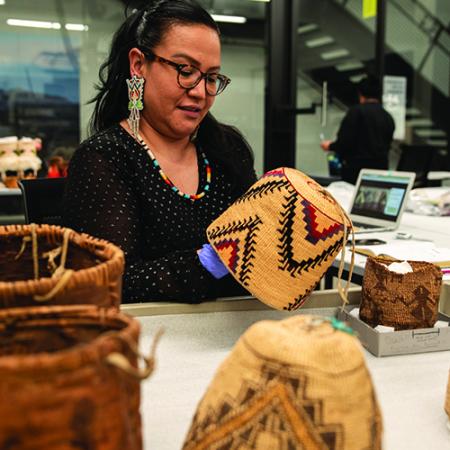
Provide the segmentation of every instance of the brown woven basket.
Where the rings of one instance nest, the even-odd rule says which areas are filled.
[[[122,251],[115,245],[69,229],[50,225],[0,226],[0,308],[23,306],[35,306],[43,303],[47,305],[92,304],[100,306],[120,306],[124,256]]]
[[[389,271],[387,266],[395,260],[379,257],[375,258],[368,258],[364,273],[360,311],[360,318],[373,327],[380,325],[393,327],[397,330],[424,328],[433,327],[437,319],[440,292],[442,281],[442,272],[436,265],[426,262],[408,261],[414,271],[403,275]]]
[[[149,376],[153,368],[153,358],[147,360],[147,370],[137,368],[137,344],[140,330],[138,322],[112,308],[106,309],[86,305],[82,306],[61,306],[7,309],[0,311],[0,418],[0,449],[21,450],[92,450],[137,450],[142,448],[139,406],[140,402],[140,379]]]

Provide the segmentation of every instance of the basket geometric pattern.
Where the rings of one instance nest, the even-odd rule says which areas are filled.
[[[266,321],[255,324],[242,336],[228,357],[221,365],[198,407],[184,444],[184,450],[257,449],[353,450],[368,449],[377,450],[381,448],[381,416],[369,374],[365,366],[361,348],[355,337],[334,329],[328,322],[309,316],[299,316],[277,322]]]
[[[414,271],[403,275],[388,270],[387,266],[394,261],[381,257],[371,257],[367,259],[363,281],[360,314],[361,319],[373,327],[380,325],[393,327],[397,330],[401,330],[433,327],[437,319],[438,309],[442,280],[442,271],[432,263],[416,261],[408,261]]]
[[[341,249],[344,235],[344,217],[341,207],[320,185],[304,174],[294,169],[282,168],[267,173],[207,228],[208,240],[232,275],[248,290],[256,297],[276,309],[293,310],[298,308],[303,304],[314,289]]]

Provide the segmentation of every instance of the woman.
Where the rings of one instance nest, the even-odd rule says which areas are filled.
[[[209,14],[193,0],[164,0],[150,2],[127,18],[114,37],[109,57],[100,69],[100,84],[90,125],[94,135],[82,144],[71,160],[65,202],[64,225],[116,243],[125,251],[126,260],[122,301],[171,300],[193,302],[212,297],[239,294],[239,288],[229,275],[218,280],[200,262],[198,252],[206,242],[205,230],[209,224],[256,180],[251,150],[239,132],[216,121],[209,111],[217,95],[223,91],[229,82],[227,77],[220,74],[221,54],[218,28]]]

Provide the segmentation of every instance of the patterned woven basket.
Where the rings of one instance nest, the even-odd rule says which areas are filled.
[[[414,271],[403,275],[390,271],[386,268],[394,260],[379,257],[367,259],[363,281],[360,311],[360,319],[373,327],[380,325],[393,327],[397,330],[401,330],[433,327],[437,319],[440,293],[442,281],[442,272],[436,265],[426,262],[408,261]]]
[[[293,310],[301,307],[332,263],[347,239],[347,227],[351,227],[351,222],[344,211],[328,192],[313,180],[295,169],[281,168],[267,173],[207,228],[208,240],[236,280],[261,301],[276,309]]]
[[[48,225],[0,226],[0,308],[23,306],[35,306],[45,302],[46,305],[93,304],[100,306],[120,306],[124,260],[123,252],[115,245],[69,229]]]
[[[315,450],[377,450],[381,448],[382,421],[376,397],[369,373],[365,365],[362,348],[356,337],[352,336],[342,322],[317,317],[299,315],[282,321],[262,321],[249,328],[241,337],[230,354],[217,371],[213,380],[198,407],[184,444],[184,450],[240,449]]]
[[[139,334],[139,322],[111,308],[99,308],[87,305],[4,309],[0,311],[0,415],[0,449],[21,450],[74,450],[84,449],[107,450],[137,450],[142,448],[139,406],[140,402],[140,380],[149,376],[153,369],[153,357],[146,359],[146,369],[137,368],[137,345]]]

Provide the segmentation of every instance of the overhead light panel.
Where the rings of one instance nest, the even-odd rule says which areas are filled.
[[[71,31],[87,31],[89,27],[87,25],[81,24],[80,24],[69,23],[65,24],[65,29]]]
[[[32,20],[13,19],[11,18],[12,19],[7,19],[6,23],[11,26],[16,26],[36,28],[53,29],[59,29],[61,28],[61,24],[57,22],[38,21]]]
[[[0,0],[0,6],[3,5],[5,5],[6,1],[4,0]]]
[[[36,28],[51,29],[57,30],[61,29],[61,24],[58,22],[53,22],[41,21],[29,20],[15,19],[9,18],[11,19],[7,19],[6,23],[11,26],[16,26]],[[87,31],[89,26],[82,24],[68,23],[64,25],[66,30],[71,31]]]
[[[247,22],[247,18],[242,16],[221,15],[213,14],[212,13],[212,18],[217,22],[234,23],[243,24]]]

